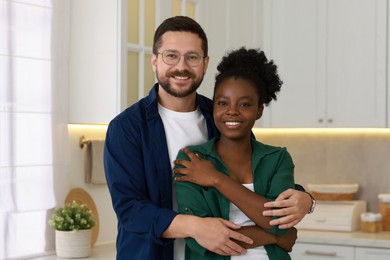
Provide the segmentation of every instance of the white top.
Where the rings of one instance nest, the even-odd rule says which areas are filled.
[[[230,204],[230,209],[229,220],[239,225],[244,226],[252,226],[256,224],[246,216],[235,204],[231,203]],[[262,246],[250,249],[247,250],[247,254],[239,256],[231,256],[231,260],[264,260],[268,260],[269,258],[265,249],[263,246]],[[255,184],[252,183],[248,184],[241,184],[244,186],[249,189],[249,190],[254,191],[254,185]]]
[[[173,161],[175,160],[180,149],[189,145],[196,145],[204,143],[208,140],[208,137],[206,121],[199,108],[197,110],[190,112],[178,112],[170,110],[158,104],[158,110],[163,122],[171,164],[172,168],[174,167]],[[184,260],[184,255],[185,243],[184,239],[175,239],[174,248],[174,260]],[[173,209],[177,212],[175,181],[172,185],[173,193]]]

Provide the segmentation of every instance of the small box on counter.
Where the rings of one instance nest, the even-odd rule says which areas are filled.
[[[295,226],[299,229],[319,230],[334,231],[355,231],[360,229],[360,217],[361,213],[366,212],[367,202],[362,200],[357,200],[353,201],[318,201],[315,209],[313,213],[307,215],[303,218],[301,222]]]

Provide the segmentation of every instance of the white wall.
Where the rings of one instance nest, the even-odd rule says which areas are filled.
[[[96,245],[109,242],[113,242],[116,240],[117,226],[116,214],[114,213],[107,185],[99,185],[85,184],[84,179],[84,163],[82,150],[79,145],[79,140],[81,136],[85,136],[88,139],[105,139],[105,135],[107,127],[103,125],[99,126],[77,125],[69,125],[68,128],[69,138],[70,154],[69,177],[70,181],[69,186],[69,190],[78,187],[84,189],[90,194],[96,205],[99,217],[99,232]]]

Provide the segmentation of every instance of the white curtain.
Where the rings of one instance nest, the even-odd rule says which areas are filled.
[[[54,207],[58,205],[57,198],[63,198],[68,187],[60,184],[68,183],[66,177],[68,159],[67,136],[68,42],[69,6],[68,0],[0,0],[0,259],[19,259],[54,251],[54,230],[48,226],[48,220]]]

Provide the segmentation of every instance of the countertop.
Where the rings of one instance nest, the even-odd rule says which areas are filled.
[[[348,232],[330,231],[322,231],[306,230],[298,229],[298,237],[297,242],[311,243],[322,244],[337,245],[356,246],[366,247],[381,248],[385,248],[390,249],[390,231],[371,233],[359,231]]]
[[[383,248],[390,249],[390,231],[374,233],[363,232],[359,231],[350,232],[328,231],[319,231],[299,229],[297,242],[335,245],[354,246],[378,248]],[[108,244],[97,245],[92,248],[90,257],[87,260],[104,260],[115,259],[116,254],[115,243],[110,243]],[[58,258],[54,255],[34,258],[36,260],[56,260],[62,258]]]
[[[106,244],[96,245],[91,249],[91,255],[87,258],[83,258],[81,259],[96,260],[115,260],[116,256],[116,252],[115,243],[110,243]],[[59,260],[64,258],[59,258],[55,255],[47,255],[49,256],[45,256],[37,258],[32,258],[35,260]]]

